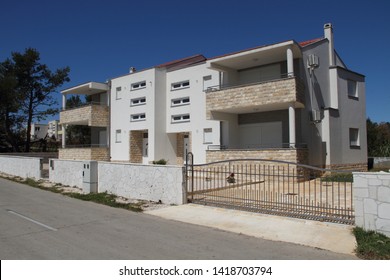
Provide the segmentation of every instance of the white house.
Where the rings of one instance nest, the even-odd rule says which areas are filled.
[[[331,168],[366,169],[367,157],[365,99],[365,77],[348,69],[334,49],[333,30],[331,23],[324,26],[324,37],[299,43],[293,40],[257,47],[208,59],[200,54],[137,71],[132,67],[128,74],[110,80],[106,83],[89,82],[63,91],[65,106],[66,94],[87,94],[99,101],[99,107],[92,105],[79,109],[65,110],[61,113],[60,124],[87,125],[93,130],[98,130],[98,143],[107,143],[106,147],[89,147],[81,152],[66,146],[66,140],[60,153],[60,158],[109,160],[148,164],[156,160],[165,159],[171,164],[183,164],[186,152],[192,151],[196,163],[201,163],[245,157],[284,160]]]
[[[48,124],[44,124],[32,123],[31,126],[31,140],[36,140],[43,139],[47,136],[48,130]]]

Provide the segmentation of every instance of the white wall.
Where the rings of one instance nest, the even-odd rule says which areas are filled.
[[[25,157],[13,156],[6,156],[0,155],[0,172],[6,173],[10,175],[17,176],[24,178],[30,178],[41,179],[41,164],[42,158]]]
[[[354,190],[353,201],[355,209],[355,225],[361,227],[367,230],[371,230],[380,232],[390,237],[390,173],[381,172],[375,173],[368,173],[358,172],[353,174],[354,178]]]
[[[166,115],[167,133],[171,133],[190,132],[192,144],[191,150],[194,154],[195,163],[202,163],[206,162],[206,150],[209,144],[219,145],[220,134],[219,121],[214,121],[206,120],[206,94],[204,91],[204,83],[203,78],[207,76],[211,76],[211,80],[207,80],[207,84],[215,85],[219,85],[219,72],[207,68],[207,63],[172,71],[167,73],[166,92],[167,97],[166,102],[167,113]],[[190,97],[190,104],[179,106],[171,106],[171,99]],[[172,115],[181,115],[183,114],[190,114],[190,121],[186,122],[172,123]],[[171,90],[171,84],[189,80],[190,84],[189,88],[175,90]],[[211,128],[213,135],[213,143],[204,143],[204,128]]]
[[[99,162],[98,169],[98,179],[99,183],[98,188],[99,192],[109,192],[123,197],[147,200],[156,201],[160,201],[165,204],[183,204],[185,201],[185,193],[183,187],[183,171],[182,167],[170,166],[144,165],[116,163]]]
[[[149,139],[153,136],[154,124],[155,90],[156,85],[155,78],[155,69],[148,69],[148,70],[137,72],[113,79],[111,82],[111,92],[110,96],[111,112],[111,160],[122,161],[129,161],[129,156],[130,152],[129,141],[130,130],[148,130],[149,134]],[[130,116],[133,114],[138,114],[141,113],[146,113],[146,120],[135,122],[130,122]],[[140,98],[142,97],[146,97],[146,105],[130,106],[130,100],[136,98]],[[131,90],[131,84],[142,81],[146,81],[146,87],[141,89]],[[117,144],[115,134],[117,129],[121,129],[121,142]],[[120,99],[116,99],[116,87],[122,87],[122,95]],[[154,149],[152,146],[149,150],[149,155],[153,155]]]
[[[75,186],[81,188],[83,187],[83,174],[82,176],[83,169],[83,165],[84,161],[64,160],[54,159],[50,159],[49,166],[49,181],[56,183],[59,183],[65,185],[71,186]]]

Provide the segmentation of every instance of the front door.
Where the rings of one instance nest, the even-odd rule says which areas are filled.
[[[143,141],[142,156],[143,160],[142,161],[143,164],[147,164],[149,163],[148,154],[148,133],[144,133],[143,136]]]

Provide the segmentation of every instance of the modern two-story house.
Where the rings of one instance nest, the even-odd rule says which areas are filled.
[[[324,37],[299,43],[293,40],[257,47],[208,59],[202,55],[197,55],[138,71],[131,67],[128,74],[110,80],[106,83],[90,82],[62,91],[65,107],[67,95],[72,94],[90,95],[95,104],[61,111],[60,122],[64,125],[88,125],[91,130],[91,145],[87,147],[68,147],[65,135],[59,158],[121,161],[144,164],[148,164],[155,160],[164,159],[170,164],[183,164],[186,152],[192,151],[196,164],[236,158],[257,158],[283,160],[329,168],[365,170],[367,159],[365,97],[365,77],[348,69],[334,49],[333,29],[331,24],[324,24]]]

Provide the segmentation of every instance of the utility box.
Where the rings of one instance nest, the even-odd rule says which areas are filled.
[[[98,191],[98,162],[96,161],[87,161],[83,162],[83,191],[86,193],[97,193]]]

